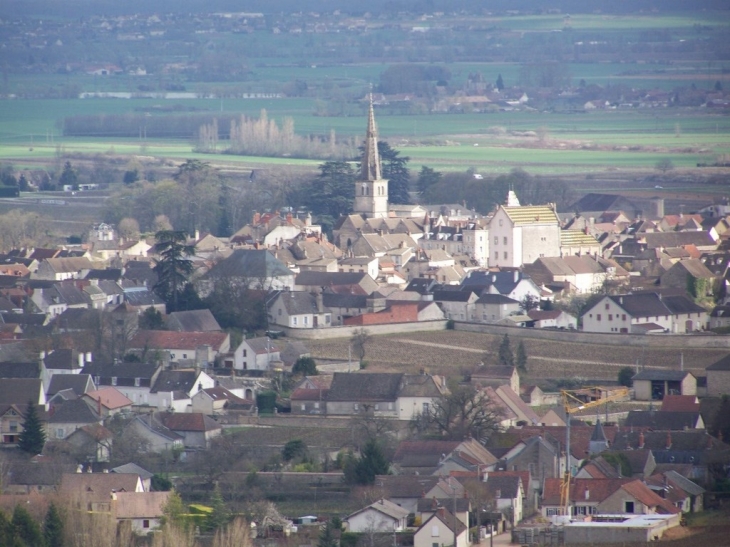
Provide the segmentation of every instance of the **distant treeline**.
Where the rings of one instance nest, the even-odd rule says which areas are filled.
[[[244,11],[270,13],[312,11],[332,12],[336,10],[356,15],[367,12],[374,15],[385,14],[396,14],[400,12],[429,13],[436,11],[454,12],[463,11],[481,14],[485,9],[492,12],[519,11],[542,12],[549,8],[559,8],[565,13],[590,13],[596,11],[608,13],[635,13],[641,10],[650,10],[658,8],[664,11],[699,11],[705,9],[727,9],[727,0],[661,0],[634,0],[630,2],[610,0],[562,0],[555,5],[546,3],[542,0],[491,0],[487,3],[482,0],[372,0],[366,3],[355,3],[350,0],[247,0]],[[51,16],[74,17],[88,17],[94,15],[113,15],[137,13],[192,13],[243,10],[240,0],[210,0],[203,2],[196,0],[129,0],[122,2],[111,0],[72,0],[66,3],[55,0],[4,0],[0,5],[0,16],[13,17],[27,16],[46,17]]]
[[[214,118],[218,120],[218,127],[228,128],[233,120],[237,120],[239,116],[220,114],[214,116],[210,114],[198,114],[163,116],[151,116],[143,114],[120,114],[116,115],[102,114],[93,115],[77,115],[64,118],[62,129],[64,136],[75,137],[94,137],[187,138],[197,138],[199,128],[204,125],[213,123]]]

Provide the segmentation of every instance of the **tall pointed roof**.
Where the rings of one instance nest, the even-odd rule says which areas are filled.
[[[603,427],[601,424],[600,419],[598,419],[594,428],[593,432],[591,436],[590,441],[597,442],[607,442],[607,438],[604,431]]]
[[[378,151],[378,145],[377,130],[375,122],[372,95],[370,93],[368,124],[361,167],[361,172],[360,177],[361,181],[372,181],[381,179],[381,166]]]

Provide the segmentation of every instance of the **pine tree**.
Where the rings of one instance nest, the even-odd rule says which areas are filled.
[[[63,547],[64,543],[63,538],[64,527],[62,518],[58,509],[54,503],[51,503],[46,514],[44,522],[44,535],[47,547]]]
[[[15,528],[4,512],[0,511],[0,544],[4,547],[25,547],[16,532]]]
[[[209,514],[206,520],[206,526],[209,530],[214,531],[219,529],[226,525],[230,520],[231,516],[222,497],[218,484],[216,482],[211,498],[210,503],[212,510]]]
[[[496,88],[500,91],[502,91],[504,88],[504,84],[503,79],[501,73],[499,73],[496,82]]]
[[[337,547],[337,540],[333,533],[333,527],[331,522],[327,522],[320,532],[318,540],[317,547]]]
[[[366,444],[362,452],[361,457],[357,464],[356,471],[357,482],[364,485],[371,484],[375,482],[376,475],[381,475],[388,474],[389,470],[389,464],[384,455],[379,445],[374,439],[370,439]]]
[[[522,340],[521,340],[518,345],[516,352],[515,360],[515,364],[517,369],[522,372],[527,372],[527,356],[524,344]]]
[[[499,364],[503,366],[514,366],[514,356],[509,338],[507,334],[505,334],[499,346],[498,352],[498,356]]]
[[[158,276],[158,281],[153,288],[159,296],[163,298],[171,311],[178,309],[178,298],[185,286],[188,278],[194,268],[190,257],[194,255],[194,246],[185,244],[187,237],[185,231],[160,231],[155,234],[156,240],[155,251],[160,257],[153,270]]]
[[[16,505],[13,513],[12,524],[19,539],[27,546],[40,547],[45,547],[45,542],[43,534],[39,525],[22,504]]]
[[[23,424],[23,431],[18,438],[18,445],[21,450],[30,454],[35,455],[42,453],[46,439],[46,435],[37,413],[37,406],[30,400],[26,413],[25,420]]]

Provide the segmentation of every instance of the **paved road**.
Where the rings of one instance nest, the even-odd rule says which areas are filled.
[[[511,532],[507,532],[500,534],[496,535],[493,539],[493,544],[491,544],[495,547],[499,546],[500,547],[511,545]],[[478,544],[481,547],[490,547],[490,542],[490,538],[486,538]]]

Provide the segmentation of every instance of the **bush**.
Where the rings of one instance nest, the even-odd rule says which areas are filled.
[[[622,367],[618,373],[618,383],[623,386],[628,387],[633,387],[633,381],[634,371],[632,367]]]

